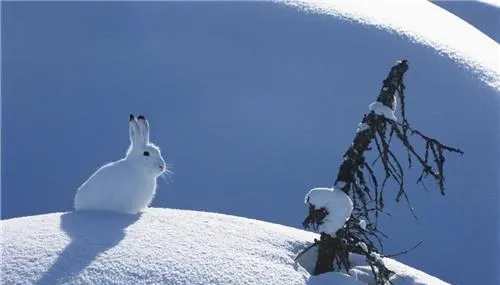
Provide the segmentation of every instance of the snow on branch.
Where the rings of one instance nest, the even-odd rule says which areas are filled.
[[[306,219],[303,224],[306,229],[312,224],[316,231],[323,232],[335,237],[336,232],[343,227],[346,221],[350,218],[353,208],[353,203],[347,194],[341,191],[328,188],[314,188],[306,194],[305,202],[309,204],[310,212],[311,214]]]

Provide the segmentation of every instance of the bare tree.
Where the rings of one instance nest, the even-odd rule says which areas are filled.
[[[393,273],[384,264],[380,254],[383,250],[382,238],[386,236],[378,227],[378,218],[380,213],[384,212],[384,191],[387,181],[392,180],[397,184],[396,202],[404,198],[414,215],[404,182],[405,174],[403,165],[391,148],[393,138],[400,142],[407,153],[408,169],[415,160],[422,171],[416,183],[423,183],[423,178],[432,177],[438,185],[441,194],[445,194],[444,186],[445,182],[444,172],[445,152],[464,153],[459,149],[445,145],[413,128],[407,119],[405,108],[405,86],[403,82],[403,76],[409,67],[407,60],[400,60],[393,65],[386,79],[375,102],[370,105],[370,112],[364,115],[353,141],[343,156],[343,161],[339,169],[335,183],[334,188],[345,192],[353,201],[353,212],[343,228],[339,229],[334,236],[322,232],[320,238],[313,244],[318,247],[318,256],[315,268],[316,275],[335,270],[350,270],[349,253],[355,253],[365,255],[368,263],[371,267],[377,284],[385,284]],[[311,204],[308,215],[303,224],[306,229],[312,226],[316,228],[329,213],[323,208],[317,209]],[[423,153],[419,153],[410,139],[412,136],[422,141],[425,146]],[[401,122],[397,121],[394,114],[398,97],[400,105]],[[366,159],[365,153],[374,150],[376,157],[370,164]],[[378,176],[374,168],[378,165],[382,167],[383,177]]]

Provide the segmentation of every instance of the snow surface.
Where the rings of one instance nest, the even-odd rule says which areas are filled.
[[[496,8],[500,8],[500,1],[498,0],[478,0],[478,2],[489,5]]]
[[[320,0],[309,1],[303,0],[282,1],[283,3],[319,13],[323,13],[355,21],[365,25],[371,25],[383,29],[399,33],[418,43],[435,48],[439,52],[444,54],[475,72],[483,81],[491,87],[500,90],[500,79],[499,58],[500,48],[499,44],[462,19],[428,1],[419,0],[415,1],[400,1],[394,0],[372,1],[350,1],[342,0],[338,1]],[[421,15],[426,15],[424,21]]]
[[[499,24],[500,6],[498,5],[499,1],[432,1],[432,3],[444,9],[466,21],[498,43],[500,43],[500,33]]]
[[[329,188],[313,188],[305,195],[305,203],[313,205],[318,209],[324,208],[329,212],[318,227],[318,231],[326,233],[334,236],[337,231],[344,226],[345,222],[349,219],[353,209],[353,203],[347,194],[342,191]]]
[[[144,212],[134,215],[100,212],[78,212],[56,213],[5,220],[1,220],[2,242],[2,259],[1,268],[2,284],[170,284],[211,284],[215,285],[246,284],[292,285],[296,284],[333,285],[354,285],[365,284],[339,271],[312,277],[305,268],[313,263],[315,251],[311,250],[300,258],[306,267],[301,266],[293,261],[297,252],[310,244],[317,234],[289,227],[256,220],[214,213],[169,209],[149,208]],[[413,284],[448,284],[434,277],[390,259],[385,259],[386,265],[397,272],[402,281],[394,285]],[[362,272],[361,266],[357,271]]]

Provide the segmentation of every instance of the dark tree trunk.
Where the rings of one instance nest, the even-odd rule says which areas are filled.
[[[348,194],[355,195],[360,194],[364,197],[363,193],[349,193],[351,189],[362,191],[359,187],[352,187],[356,180],[356,174],[365,163],[364,152],[368,150],[370,145],[375,137],[377,128],[373,124],[385,123],[375,119],[379,117],[372,112],[363,117],[362,124],[367,125],[367,128],[358,132],[351,145],[344,154],[344,159],[340,167],[335,184],[341,190]],[[336,237],[332,237],[328,234],[322,233],[319,241],[317,241],[318,249],[318,256],[315,267],[314,275],[332,271],[336,262],[339,270],[342,266],[347,270],[351,267],[348,260],[349,252],[357,251],[357,243],[360,239],[348,232],[349,228],[339,230]],[[383,85],[377,99],[377,101],[392,109],[396,100],[395,95],[396,91],[402,86],[403,75],[408,69],[408,65],[406,60],[402,60],[397,62],[391,69],[387,78],[383,81]],[[350,239],[349,244],[346,239]]]
[[[351,185],[349,185],[355,181],[355,173],[365,162],[364,153],[368,148],[375,136],[376,128],[369,127],[364,130],[357,133],[351,145],[345,153],[343,162],[339,170],[335,184],[336,185],[341,185],[340,191],[341,190],[349,194],[349,190],[351,189]],[[387,78],[383,81],[383,85],[377,99],[377,101],[392,109],[395,101],[395,94],[398,88],[402,83],[404,73],[409,69],[406,59],[397,62],[391,69]],[[361,123],[371,126],[375,123],[375,114],[371,113],[364,116]]]

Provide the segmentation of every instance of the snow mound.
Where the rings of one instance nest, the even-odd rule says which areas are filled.
[[[354,21],[366,25],[372,26],[406,36],[412,41],[427,46],[435,48],[439,53],[446,55],[455,61],[476,73],[481,80],[492,88],[500,90],[500,71],[498,67],[499,60],[500,45],[470,24],[451,13],[428,1],[398,1],[394,0],[374,1],[344,1],[316,0],[312,1],[304,0],[290,0],[286,1],[274,0],[278,2],[297,7],[306,11],[330,15],[340,18]]]
[[[310,244],[316,234],[293,228],[261,221],[213,213],[182,210],[150,208],[137,215],[97,212],[79,212],[57,213],[4,220],[0,222],[2,234],[2,257],[1,268],[2,284],[192,284],[225,284],[271,284],[275,285],[314,284],[358,285],[364,284],[345,274],[337,272],[311,277],[308,271],[293,261],[297,252]],[[436,278],[392,260],[385,260],[386,264],[401,273],[405,279],[403,284],[447,284]],[[311,263],[306,254],[302,257],[307,262]]]

